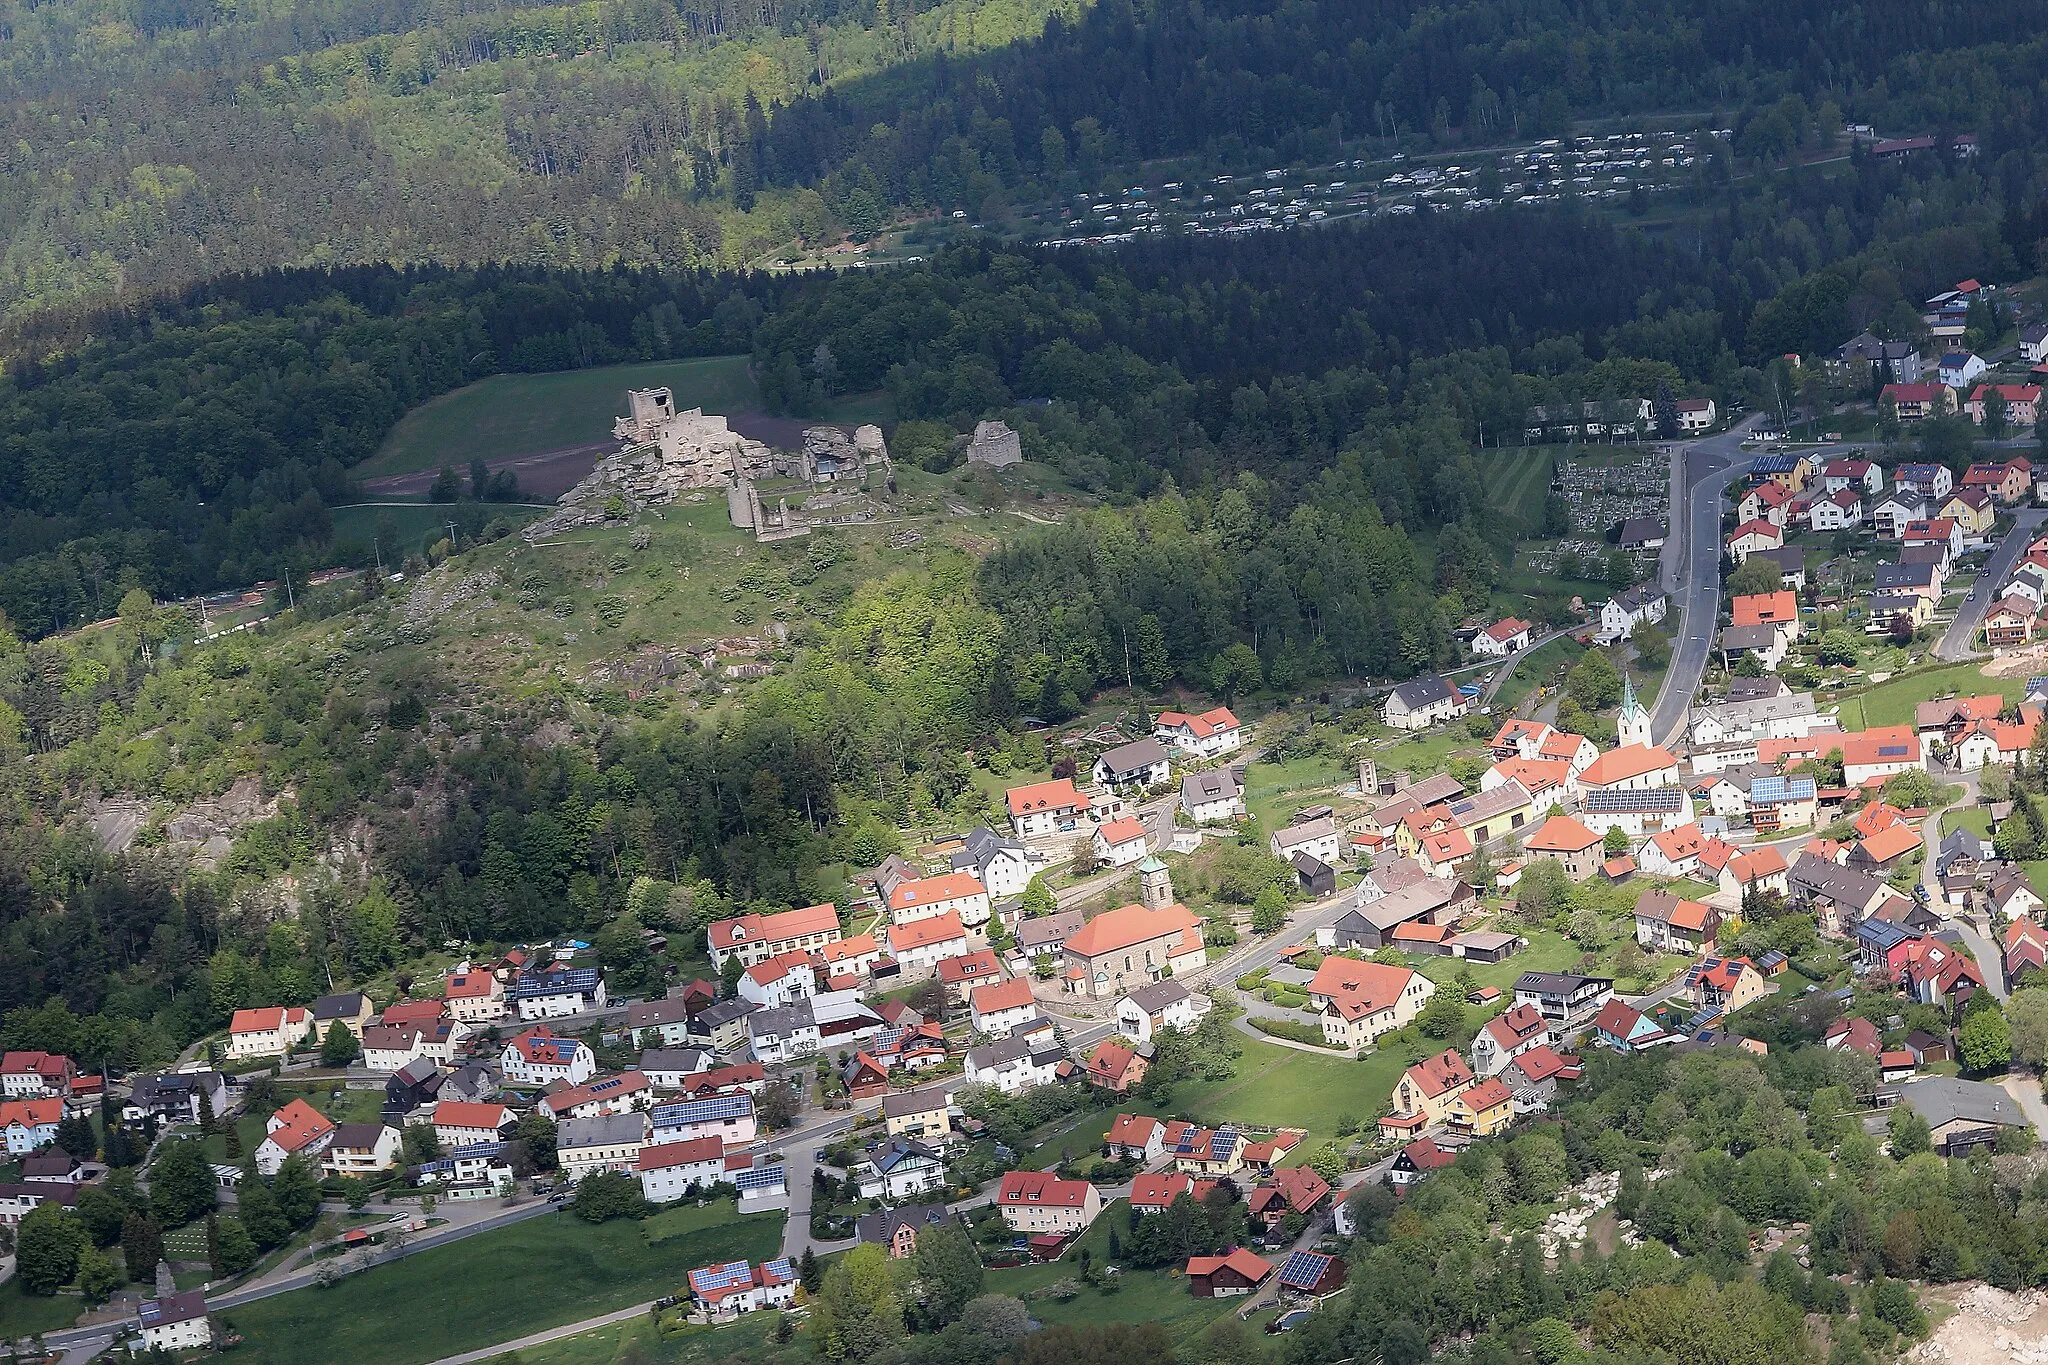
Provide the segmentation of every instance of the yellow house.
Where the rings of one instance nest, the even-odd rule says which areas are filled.
[[[1513,1120],[1512,1091],[1501,1078],[1493,1077],[1469,1087],[1453,1096],[1445,1107],[1445,1120],[1452,1133],[1475,1138],[1489,1137],[1506,1129]]]
[[[943,1087],[934,1086],[925,1089],[891,1093],[883,1097],[882,1108],[887,1134],[892,1137],[907,1137],[925,1141],[944,1140],[950,1131],[949,1098]]]
[[[1994,524],[1997,504],[1982,488],[1958,488],[1942,503],[1938,516],[1955,520],[1966,536],[1981,534],[1990,530]]]
[[[1452,1048],[1442,1053],[1411,1066],[1402,1076],[1392,1092],[1392,1113],[1381,1121],[1381,1136],[1391,1139],[1411,1137],[1426,1128],[1445,1122],[1450,1101],[1474,1084],[1474,1075],[1462,1056]]]

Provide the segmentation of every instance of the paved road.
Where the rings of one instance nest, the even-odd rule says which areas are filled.
[[[1692,443],[1685,451],[1684,488],[1686,506],[1672,508],[1671,529],[1684,537],[1679,578],[1673,598],[1682,619],[1674,636],[1671,662],[1651,712],[1653,737],[1666,744],[1675,739],[1703,676],[1718,622],[1722,499],[1721,490],[1733,468],[1752,458],[1740,445],[1754,416],[1723,434]]]
[[[1587,629],[1586,623],[1582,622],[1560,627],[1540,636],[1533,637],[1529,647],[1513,655],[1497,669],[1482,691],[1480,698],[1481,705],[1490,705],[1503,685],[1529,656],[1546,645],[1573,632]]]
[[[1958,662],[1975,654],[1975,633],[1979,623],[1992,604],[1997,590],[2005,581],[2037,531],[2048,517],[2048,509],[2023,509],[2017,513],[2015,524],[1998,546],[1973,586],[1973,592],[1961,605],[1954,620],[1935,647],[1934,653],[1939,659]]]
[[[561,1340],[603,1327],[630,1320],[645,1314],[653,1307],[653,1300],[609,1313],[533,1334],[494,1346],[442,1358],[432,1365],[467,1365],[493,1359],[503,1354]]]
[[[1954,783],[1963,787],[1965,793],[1956,803],[1930,813],[1921,826],[1926,853],[1921,870],[1921,883],[1928,896],[1928,904],[1944,915],[1944,927],[1953,930],[1977,963],[1981,977],[1994,996],[2003,1002],[2009,994],[1998,947],[1968,918],[1950,915],[1935,867],[1935,854],[1941,842],[1941,821],[1948,811],[1969,806],[1977,800],[1979,779],[1976,773],[1954,772],[1930,767],[1937,781]]]

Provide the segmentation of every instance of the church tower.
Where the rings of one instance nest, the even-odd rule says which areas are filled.
[[[1637,699],[1632,682],[1624,670],[1624,693],[1617,723],[1618,744],[1623,747],[1638,745],[1649,746],[1652,742],[1650,716]]]
[[[1157,856],[1147,856],[1139,866],[1141,904],[1148,910],[1161,910],[1175,901],[1168,868]]]

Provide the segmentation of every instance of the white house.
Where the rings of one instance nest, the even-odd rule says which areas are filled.
[[[1462,715],[1469,709],[1469,702],[1449,681],[1438,675],[1425,675],[1400,684],[1389,693],[1383,709],[1383,720],[1391,729],[1420,730],[1438,722]]]
[[[1174,980],[1169,979],[1137,988],[1117,1000],[1115,1015],[1119,1034],[1142,1042],[1150,1042],[1158,1029],[1170,1027],[1185,1031],[1193,1029],[1199,1017],[1196,1000],[1186,987]]]
[[[810,999],[800,999],[787,1006],[757,1010],[745,1016],[745,1026],[752,1058],[766,1066],[814,1055],[822,1042],[819,1027]]]
[[[655,1107],[651,1114],[652,1138],[655,1143],[674,1143],[714,1137],[728,1147],[746,1146],[756,1140],[757,1120],[752,1096],[742,1091]]]
[[[1528,647],[1533,627],[1529,622],[1513,617],[1507,617],[1482,630],[1473,637],[1472,648],[1475,654],[1490,657],[1505,657]]]
[[[724,1145],[720,1137],[706,1137],[684,1141],[655,1143],[642,1147],[636,1159],[634,1170],[641,1184],[643,1195],[650,1203],[666,1203],[721,1182],[725,1178]]]
[[[231,1019],[227,1056],[237,1060],[284,1056],[308,1038],[312,1030],[312,1011],[302,1007],[272,1007],[236,1010]]]
[[[1863,502],[1858,494],[1848,489],[1842,489],[1828,494],[1813,503],[1809,515],[1810,525],[1814,531],[1836,531],[1855,528],[1863,522]]]
[[[1902,537],[1907,526],[1917,521],[1924,520],[1928,514],[1927,500],[1915,493],[1896,491],[1874,504],[1870,512],[1874,529],[1888,538],[1897,539]]]
[[[444,1001],[449,1016],[466,1024],[487,1025],[507,1016],[510,1011],[503,984],[492,971],[473,969],[465,963],[447,975],[444,984]]]
[[[510,993],[514,1010],[521,1021],[559,1018],[606,1009],[608,998],[601,974],[596,968],[573,968],[558,963],[524,974],[515,981]]]
[[[891,926],[888,935],[892,954],[903,972],[913,976],[929,973],[938,962],[950,957],[962,956],[972,950],[966,931],[957,915],[943,914],[936,917]]]
[[[1127,866],[1143,860],[1148,852],[1145,825],[1138,818],[1127,816],[1098,826],[1092,838],[1092,845],[1096,858],[1113,869]]]
[[[1181,809],[1197,824],[1234,822],[1245,817],[1246,809],[1241,787],[1229,769],[1219,768],[1185,775],[1181,789]]]
[[[397,1026],[377,1024],[366,1027],[362,1035],[363,1066],[371,1071],[392,1072],[400,1070],[412,1061],[424,1055],[425,1031],[416,1025]]]
[[[253,1160],[258,1172],[266,1176],[274,1175],[288,1157],[299,1154],[312,1159],[324,1152],[335,1137],[336,1125],[303,1099],[294,1099],[266,1119],[266,1136],[253,1151]]]
[[[1762,520],[1753,520],[1742,523],[1726,539],[1726,550],[1738,566],[1745,562],[1751,553],[1782,548],[1784,543],[1783,528]]]
[[[707,927],[707,942],[714,966],[722,969],[728,957],[737,955],[745,966],[785,952],[814,950],[842,938],[836,906],[831,902],[769,915],[747,915],[715,923]]]
[[[1678,399],[1675,404],[1680,434],[1695,435],[1710,429],[1716,418],[1716,404],[1712,398]]]
[[[597,1077],[581,1085],[551,1091],[543,1097],[540,1107],[556,1121],[572,1117],[578,1118],[631,1112],[650,1108],[654,1100],[653,1084],[646,1075],[636,1070],[628,1070],[618,1074]]]
[[[1331,817],[1323,816],[1277,830],[1269,838],[1269,850],[1273,856],[1282,860],[1290,860],[1297,854],[1305,853],[1331,867],[1339,865],[1342,851],[1342,832]]]
[[[765,1008],[780,1008],[815,994],[819,986],[810,955],[789,952],[749,966],[740,976],[736,988],[738,996]]]
[[[1972,352],[1955,351],[1944,354],[1939,361],[1940,383],[1949,388],[1966,388],[1987,371],[1987,363],[1979,356]]]
[[[1046,1043],[1044,1033],[1022,1033],[971,1049],[966,1053],[965,1078],[969,1084],[989,1084],[1010,1095],[1056,1080],[1062,1064],[1071,1065],[1065,1051],[1057,1042]]]
[[[794,1302],[799,1276],[787,1257],[753,1266],[744,1261],[704,1267],[689,1272],[688,1281],[693,1305],[716,1320],[729,1319],[737,1314],[767,1308],[785,1308]]]
[[[897,1136],[868,1147],[864,1159],[856,1163],[851,1172],[862,1198],[881,1198],[893,1202],[911,1199],[943,1188],[945,1184],[945,1164],[942,1155],[923,1142],[911,1137]]]
[[[1212,759],[1238,750],[1242,743],[1242,726],[1229,708],[1220,706],[1199,714],[1191,714],[1174,711],[1162,712],[1154,722],[1154,737],[1170,745],[1190,758],[1200,760]]]
[[[934,877],[900,882],[889,893],[888,902],[891,924],[901,925],[939,916],[953,914],[966,929],[987,924],[992,912],[987,888],[972,873],[954,872]]]
[[[522,1033],[507,1043],[500,1056],[501,1069],[507,1084],[523,1086],[543,1086],[558,1079],[572,1085],[580,1084],[596,1073],[595,1055],[587,1045],[577,1040],[558,1038],[545,1028],[533,1028]]]
[[[1165,743],[1156,736],[1108,749],[1095,760],[1091,774],[1096,785],[1104,787],[1127,786],[1145,788],[1162,784],[1170,780],[1170,761]]]
[[[1646,583],[1631,588],[1610,598],[1602,605],[1600,617],[1601,627],[1599,634],[1608,640],[1627,639],[1637,625],[1662,621],[1668,609],[1669,598],[1652,585]]]
[[[433,1108],[431,1122],[438,1140],[445,1149],[499,1141],[510,1133],[518,1120],[510,1109],[499,1103],[441,1100]]]
[[[1006,793],[1006,802],[1016,837],[1025,840],[1053,838],[1061,834],[1086,833],[1092,829],[1092,801],[1076,789],[1071,779],[1062,778],[1010,789]]]
[[[975,987],[969,994],[972,1023],[976,1032],[992,1038],[1000,1038],[1040,1014],[1028,977],[1012,977],[1005,980]]]
[[[1027,1235],[1075,1235],[1086,1229],[1102,1209],[1101,1193],[1089,1181],[1065,1180],[1046,1172],[1012,1171],[1004,1175],[995,1202],[1003,1218],[1015,1232]]]
[[[350,1123],[338,1125],[332,1139],[321,1156],[321,1168],[327,1175],[339,1178],[366,1177],[394,1169],[398,1165],[401,1151],[401,1135],[396,1128],[380,1123]]]
[[[0,1135],[4,1135],[6,1151],[11,1155],[22,1155],[33,1152],[54,1142],[64,1109],[64,1100],[54,1097],[0,1101]]]
[[[1022,895],[1032,877],[1050,865],[1048,855],[1013,839],[1006,838],[985,827],[978,827],[964,836],[962,849],[951,856],[951,867],[954,872],[972,873],[980,880],[991,898],[1005,900]]]
[[[175,1355],[185,1352],[208,1350],[214,1344],[204,1289],[194,1289],[167,1297],[147,1300],[141,1304],[138,1313],[139,1339],[129,1345],[133,1353],[159,1350]]]
[[[647,1142],[647,1116],[641,1112],[564,1120],[557,1127],[557,1160],[563,1175],[572,1183],[593,1174],[630,1172]]]

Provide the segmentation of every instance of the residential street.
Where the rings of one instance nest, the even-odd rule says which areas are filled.
[[[1993,603],[1998,587],[2003,584],[2029,543],[2048,516],[2048,509],[2023,509],[2017,513],[2014,527],[1999,544],[1974,584],[1971,594],[1959,607],[1955,618],[1935,647],[1935,656],[1946,661],[1960,661],[1977,653],[1974,637],[1978,624]]]
[[[1704,673],[1718,622],[1722,500],[1721,490],[1734,468],[1752,458],[1740,445],[1755,416],[1722,434],[1692,443],[1685,451],[1685,507],[1672,509],[1671,533],[1682,537],[1678,581],[1672,596],[1681,618],[1674,629],[1671,662],[1651,711],[1653,736],[1666,745],[1676,738]]]

